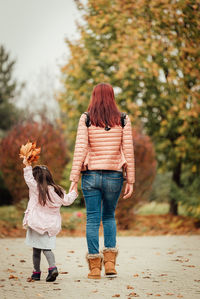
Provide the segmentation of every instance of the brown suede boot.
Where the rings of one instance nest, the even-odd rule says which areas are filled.
[[[90,273],[88,274],[88,278],[93,279],[100,279],[101,277],[102,261],[102,255],[100,254],[87,254],[86,258],[88,262]]]
[[[118,250],[115,248],[105,248],[103,251],[104,260],[105,274],[108,277],[115,277],[117,276],[117,272],[115,268],[116,260],[116,258],[118,254]]]

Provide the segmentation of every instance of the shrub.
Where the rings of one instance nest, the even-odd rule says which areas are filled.
[[[45,120],[41,123],[33,122],[28,122],[24,124],[19,124],[13,127],[6,137],[1,141],[0,146],[0,167],[3,174],[3,178],[6,186],[10,192],[13,198],[13,203],[16,203],[23,199],[28,197],[28,189],[24,182],[23,175],[23,166],[22,161],[19,157],[19,150],[21,145],[26,143],[28,140],[37,142],[37,146],[41,147],[42,150],[38,164],[46,164],[50,170],[56,182],[59,183],[62,177],[63,170],[68,160],[65,141],[60,129],[55,127],[51,124]]]
[[[156,164],[154,148],[153,144],[149,136],[143,134],[141,128],[137,128],[133,130],[134,149],[135,157],[135,166],[136,172],[135,177],[134,192],[131,198],[125,200],[121,197],[123,197],[123,189],[122,194],[118,204],[118,207],[116,211],[116,215],[118,223],[121,229],[129,229],[131,223],[133,219],[133,209],[136,204],[140,201],[145,201],[148,199],[155,176],[156,172]]]

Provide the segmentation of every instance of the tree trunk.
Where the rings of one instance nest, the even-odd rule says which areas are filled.
[[[179,161],[179,162],[176,166],[173,171],[172,180],[179,188],[181,185],[180,178],[181,180],[181,161]],[[174,215],[178,215],[178,206],[177,199],[172,195],[174,194],[171,194],[170,205],[170,214]]]

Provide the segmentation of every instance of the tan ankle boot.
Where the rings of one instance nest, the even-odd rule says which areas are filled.
[[[87,254],[86,258],[87,258],[88,263],[90,272],[88,275],[88,278],[93,279],[100,279],[101,277],[102,261],[102,255],[100,254]]]
[[[117,276],[117,272],[115,268],[116,260],[116,258],[118,254],[118,250],[115,248],[105,248],[103,251],[104,261],[103,259],[105,270],[105,274],[106,276],[110,276],[112,277]]]

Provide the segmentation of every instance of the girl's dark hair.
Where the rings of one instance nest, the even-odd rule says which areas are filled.
[[[64,197],[63,189],[60,186],[56,185],[51,174],[49,170],[46,166],[40,165],[42,166],[37,166],[33,167],[33,174],[34,178],[36,181],[38,186],[39,196],[39,203],[43,206],[45,206],[47,199],[52,202],[52,201],[49,194],[48,187],[50,185],[54,187],[54,191],[62,198]]]

